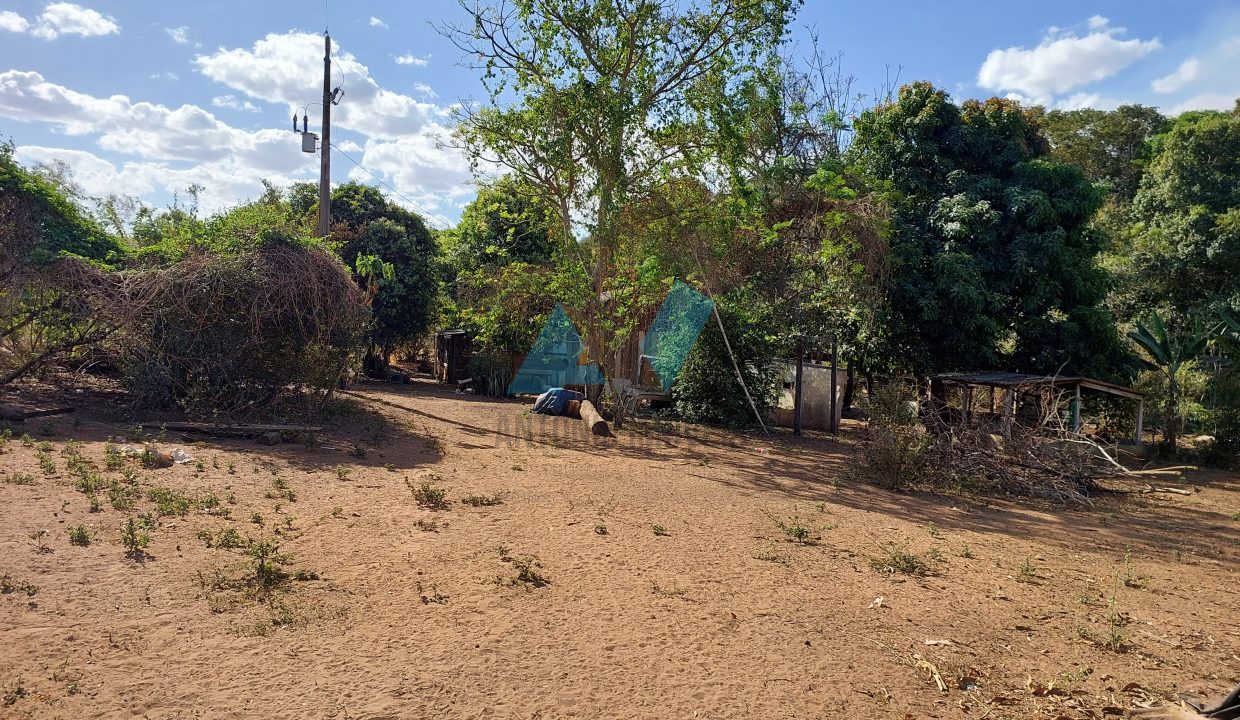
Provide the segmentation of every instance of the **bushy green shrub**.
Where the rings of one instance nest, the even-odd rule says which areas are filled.
[[[746,426],[755,423],[754,413],[739,382],[717,322],[713,315],[708,318],[673,387],[673,395],[677,411],[686,421],[724,424],[730,426]],[[777,397],[779,374],[775,363],[776,345],[771,325],[756,303],[747,302],[741,297],[718,298],[718,310],[727,332],[727,337],[746,385],[759,412],[766,418]]]

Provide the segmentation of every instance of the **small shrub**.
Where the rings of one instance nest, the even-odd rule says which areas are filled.
[[[342,465],[337,465],[335,468],[335,472],[338,479],[339,480],[343,481],[347,479],[351,473],[351,469]]]
[[[1018,574],[1017,580],[1023,582],[1034,582],[1037,578],[1036,568],[1032,563],[1031,558],[1027,557],[1017,568]]]
[[[343,507],[336,506],[332,508],[331,516],[334,518],[344,518],[344,512]]]
[[[6,573],[0,576],[0,594],[11,594],[19,592],[26,594],[28,597],[32,597],[39,591],[37,586],[25,581],[20,581],[14,578],[10,574]]]
[[[289,559],[279,553],[279,543],[272,539],[264,541],[255,541],[250,543],[248,552],[253,561],[252,572],[252,579],[257,589],[268,591],[276,587],[289,577],[280,567]]]
[[[511,583],[513,585],[523,585],[535,587],[542,587],[550,584],[549,580],[540,572],[542,565],[535,557],[511,558],[512,565],[516,573]]]
[[[256,525],[263,526],[265,522],[265,520],[262,514],[257,512],[254,512],[251,517],[251,522]]]
[[[663,537],[671,535],[664,526],[657,524],[654,525],[652,525],[652,530],[655,536]]]
[[[147,494],[148,500],[154,502],[159,516],[183,516],[187,515],[192,505],[191,500],[185,495],[167,487],[157,487],[149,489]]]
[[[250,542],[241,536],[235,528],[227,528],[215,534],[213,540],[207,545],[218,549],[231,549],[247,547]]]
[[[449,505],[446,495],[446,489],[429,480],[415,486],[406,479],[406,484],[410,489],[416,503],[421,507],[432,510],[439,510],[446,509]]]
[[[965,545],[960,548],[961,549],[957,552],[957,556],[964,559],[970,559],[974,557],[974,556],[969,546]]]
[[[23,485],[30,486],[38,484],[36,480],[32,475],[26,473],[13,473],[5,477],[4,483],[10,485]]]
[[[121,540],[122,544],[131,556],[141,556],[145,551],[151,540],[151,536],[146,531],[141,529],[139,524],[133,517],[129,517],[122,526],[121,531]]]
[[[57,473],[57,466],[49,453],[40,450],[36,455],[39,465],[44,474],[50,476],[55,476]]]
[[[436,519],[420,519],[414,524],[420,531],[427,532],[438,532],[440,525]]]
[[[108,442],[104,448],[105,468],[111,471],[120,470],[124,465],[124,457],[120,450],[115,444]]]
[[[483,507],[496,506],[504,503],[499,494],[489,496],[470,494],[465,497],[460,501],[473,507]]]
[[[350,450],[350,455],[355,458],[362,459],[366,457],[367,452],[365,448],[359,445],[355,445],[351,451]]]
[[[48,554],[54,551],[46,545],[46,538],[48,534],[46,530],[40,529],[29,533],[29,537],[36,552],[40,554]]]
[[[927,562],[922,558],[908,551],[907,547],[892,543],[884,547],[882,555],[870,558],[870,564],[876,570],[893,574],[897,573],[912,576],[923,576],[929,574],[930,568]]]
[[[92,540],[92,534],[84,525],[78,525],[68,528],[68,534],[69,540],[71,544],[81,546],[86,546],[90,544]]]

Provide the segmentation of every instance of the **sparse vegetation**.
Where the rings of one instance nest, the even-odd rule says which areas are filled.
[[[655,536],[662,537],[670,536],[669,532],[663,525],[657,524],[652,525],[652,530]]]
[[[71,544],[81,546],[86,546],[90,544],[94,535],[89,529],[82,525],[71,526],[68,530],[68,537]]]
[[[447,491],[432,480],[423,481],[416,486],[406,478],[406,484],[409,488],[417,505],[423,508],[431,510],[443,510],[448,508]]]
[[[503,504],[503,498],[499,495],[483,495],[471,494],[462,498],[461,502],[472,507],[488,507]]]
[[[145,549],[151,541],[151,535],[132,517],[128,517],[121,527],[121,542],[131,556],[140,557],[145,553]]]
[[[893,543],[888,543],[882,550],[881,554],[870,558],[870,564],[877,571],[892,574],[900,574],[912,576],[922,576],[930,574],[931,567],[924,556],[919,556],[910,552],[906,546]]]

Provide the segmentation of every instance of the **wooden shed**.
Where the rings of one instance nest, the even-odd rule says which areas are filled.
[[[1001,427],[1004,435],[1010,435],[1019,395],[1033,395],[1054,400],[1051,406],[1058,407],[1061,397],[1067,398],[1070,426],[1075,433],[1081,430],[1082,391],[1100,392],[1126,398],[1137,403],[1134,444],[1142,445],[1145,392],[1095,379],[1076,376],[1045,376],[1021,373],[992,371],[986,372],[938,374],[930,377],[929,407],[932,412],[941,412],[949,407],[947,393],[949,388],[959,389],[961,398],[960,407],[963,422],[970,422],[980,399],[982,411],[1001,417]],[[989,395],[977,398],[973,392],[979,388]]]

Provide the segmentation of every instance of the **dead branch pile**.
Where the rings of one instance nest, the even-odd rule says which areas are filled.
[[[900,388],[883,388],[872,402],[870,436],[863,449],[867,463],[859,471],[870,481],[890,489],[929,487],[997,495],[1012,495],[1041,498],[1060,503],[1089,504],[1107,480],[1179,476],[1180,467],[1155,470],[1131,470],[1120,464],[1104,446],[1067,428],[1058,413],[1051,411],[1031,413],[1024,422],[1014,421],[1009,434],[1000,434],[999,429],[982,422],[963,423],[957,413],[917,412],[917,402]]]
[[[349,362],[352,351],[360,346],[369,314],[361,291],[336,259],[323,250],[273,244],[248,253],[226,256],[197,252],[170,266],[114,273],[99,271],[82,262],[58,262],[57,273],[65,286],[72,287],[118,330],[108,348],[140,404],[147,406],[179,405],[192,415],[237,415],[268,407],[273,401],[304,397],[312,410],[332,389]]]

